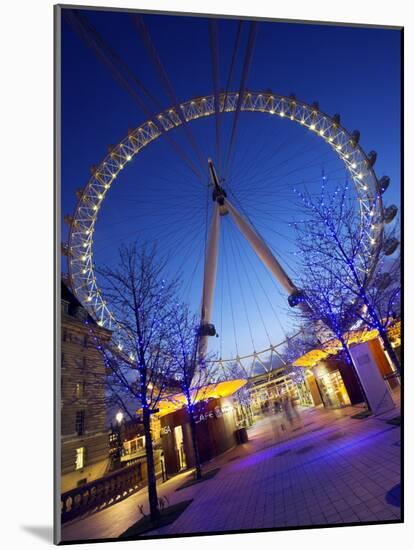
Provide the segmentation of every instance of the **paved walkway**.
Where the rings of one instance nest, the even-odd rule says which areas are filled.
[[[400,477],[400,428],[388,424],[384,421],[399,414],[395,410],[381,417],[358,420],[349,418],[358,411],[351,406],[341,410],[311,409],[302,410],[299,419],[286,430],[280,417],[274,416],[261,419],[249,431],[249,443],[239,446],[205,466],[205,470],[220,466],[220,471],[214,478],[180,491],[174,492],[191,474],[185,473],[159,485],[159,494],[168,496],[170,504],[193,497],[193,502],[174,523],[150,534],[154,535],[270,528],[384,520],[399,520],[400,508],[398,500]],[[147,494],[144,490],[105,510],[65,526],[62,530],[62,540],[116,538],[140,517],[137,505],[144,503],[147,510]]]

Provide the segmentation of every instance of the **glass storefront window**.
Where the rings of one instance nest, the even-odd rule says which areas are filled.
[[[329,407],[342,407],[350,404],[350,400],[341,376],[339,370],[335,370],[317,378],[317,381],[324,404]]]
[[[299,397],[300,404],[307,406],[309,406],[313,405],[312,397],[311,396],[310,392],[306,386],[305,382],[301,382],[300,384],[297,384],[297,389]]]

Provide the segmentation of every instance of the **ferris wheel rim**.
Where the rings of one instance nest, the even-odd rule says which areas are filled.
[[[70,223],[68,247],[68,263],[69,279],[74,293],[90,314],[96,318],[99,325],[111,330],[117,323],[105,301],[97,284],[94,270],[92,245],[95,226],[102,203],[120,171],[146,146],[174,128],[180,127],[185,119],[186,123],[216,113],[214,93],[207,96],[199,96],[167,109],[128,132],[127,136],[111,149],[99,165],[93,168],[92,174],[79,197]],[[246,91],[242,97],[240,110],[246,112],[259,112],[288,119],[312,131],[330,145],[344,165],[351,177],[359,199],[361,216],[370,216],[371,233],[366,235],[370,242],[369,252],[372,257],[372,271],[375,266],[383,238],[383,207],[379,182],[365,152],[358,141],[354,142],[351,135],[341,124],[315,106],[296,99],[270,92]],[[219,112],[235,112],[240,95],[236,92],[219,93]],[[365,200],[359,198],[362,190],[366,192]],[[373,201],[367,210],[366,202]],[[177,114],[178,107],[182,113]]]

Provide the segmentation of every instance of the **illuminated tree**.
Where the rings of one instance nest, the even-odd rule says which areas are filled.
[[[201,358],[198,354],[200,330],[200,320],[191,313],[185,304],[176,304],[172,309],[169,351],[173,364],[174,378],[186,398],[186,408],[189,418],[195,462],[196,478],[201,480],[202,474],[196,429],[195,404],[202,399],[207,384],[212,381],[212,372],[205,365],[205,358]]]
[[[103,293],[111,308],[118,327],[119,340],[118,347],[111,347],[100,344],[97,338],[97,344],[104,356],[108,374],[107,383],[109,401],[118,405],[132,418],[136,417],[136,410],[140,410],[144,430],[147,467],[149,503],[151,519],[156,519],[159,515],[151,424],[151,416],[158,412],[158,403],[174,383],[173,372],[174,365],[168,354],[169,349],[171,321],[171,306],[177,287],[176,282],[166,283],[163,278],[165,262],[157,259],[155,249],[138,249],[136,244],[127,247],[121,247],[118,264],[115,268],[105,268],[100,271]]]
[[[400,365],[388,338],[386,329],[398,305],[400,292],[399,262],[393,263],[393,276],[389,273],[390,259],[390,245],[394,246],[398,242],[394,235],[389,234],[382,246],[366,250],[364,233],[367,229],[350,195],[349,186],[339,187],[332,191],[327,190],[324,176],[320,195],[316,198],[305,192],[299,192],[302,219],[293,223],[297,233],[298,261],[302,275],[300,283],[310,309],[307,317],[313,318],[314,322],[321,322],[332,331],[341,342],[348,358],[350,358],[346,343],[346,333],[349,329],[363,326],[377,330],[393,364],[398,371]]]

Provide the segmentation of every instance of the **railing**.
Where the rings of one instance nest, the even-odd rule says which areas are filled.
[[[62,524],[87,513],[92,513],[98,511],[124,499],[141,489],[147,483],[142,477],[141,465],[134,464],[89,483],[83,485],[61,495],[61,520]]]

